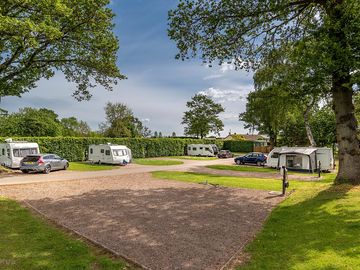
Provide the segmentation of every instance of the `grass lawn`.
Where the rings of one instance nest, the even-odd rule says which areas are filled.
[[[89,246],[83,242],[48,224],[40,218],[31,214],[28,210],[23,208],[17,203],[11,200],[0,198],[0,269],[13,270],[17,270],[21,269],[32,270],[53,269],[51,270],[79,269],[83,270],[88,269],[104,270],[127,269],[125,262],[113,259],[96,249]]]
[[[149,158],[151,159],[135,159],[134,162],[135,164],[144,165],[161,166],[178,165],[183,164],[183,162],[181,161],[170,160],[162,159],[155,159]]]
[[[324,174],[321,182],[310,182],[290,181],[290,188],[296,188],[296,192],[290,196],[275,209],[267,220],[263,229],[252,243],[247,246],[246,251],[250,254],[251,260],[243,266],[239,266],[237,270],[289,269],[300,270],[311,270],[316,269],[327,270],[360,269],[360,187],[355,187],[348,185],[332,186],[336,174]],[[262,179],[218,176],[202,174],[175,172],[153,172],[154,176],[159,178],[198,183],[207,180],[211,183],[216,183],[224,186],[271,190],[280,190],[280,181],[273,179]]]
[[[72,171],[93,171],[108,170],[117,169],[120,167],[117,165],[108,165],[104,164],[98,165],[100,164],[94,164],[83,162],[70,162],[69,170]]]
[[[172,157],[167,157],[171,159],[175,159],[192,160],[216,160],[219,158],[215,157],[206,157],[190,156],[170,156]]]
[[[202,183],[206,181],[212,184],[218,184],[222,186],[228,187],[232,187],[253,189],[275,191],[280,191],[282,188],[282,184],[281,180],[277,179],[250,178],[226,176],[221,176],[212,174],[208,174],[188,172],[161,171],[159,171],[152,173],[154,177],[161,179],[183,181],[183,182]],[[290,190],[299,188],[300,187],[308,186],[310,187],[319,183],[290,180]]]

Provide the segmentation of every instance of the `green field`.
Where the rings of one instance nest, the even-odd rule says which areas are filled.
[[[136,164],[142,165],[159,166],[180,165],[184,163],[181,161],[171,160],[161,159],[157,159],[149,158],[147,159],[135,159],[134,162]]]
[[[257,172],[272,173],[276,173],[279,172],[275,169],[270,168],[266,167],[249,166],[237,165],[210,165],[205,167],[208,167],[206,168],[221,170],[227,170],[245,172]]]
[[[100,164],[95,164],[83,162],[70,162],[69,170],[72,171],[94,171],[109,170],[118,169],[121,167],[118,165],[107,165],[103,164],[99,165]]]
[[[58,270],[72,269],[93,270],[110,270],[127,269],[125,262],[113,259],[109,256],[77,239],[45,222],[40,218],[30,213],[29,210],[23,208],[16,202],[6,199],[0,197],[0,269],[13,270],[41,270],[45,269]]]

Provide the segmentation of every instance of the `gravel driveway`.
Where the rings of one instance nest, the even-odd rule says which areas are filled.
[[[251,240],[261,228],[264,221],[274,206],[283,199],[278,197],[269,197],[268,192],[241,189],[217,188],[197,184],[153,179],[149,173],[131,174],[93,179],[58,182],[35,183],[18,186],[0,186],[0,195],[26,202],[49,218],[108,248],[113,250],[118,254],[144,266],[149,269],[184,269],[205,270],[220,269]]]

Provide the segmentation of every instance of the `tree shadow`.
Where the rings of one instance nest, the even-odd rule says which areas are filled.
[[[309,191],[297,191],[292,197],[275,209],[266,223],[264,229],[247,249],[250,253],[252,258],[249,264],[239,267],[238,269],[331,269],[360,269],[360,189],[350,185],[332,186],[319,192]]]
[[[107,190],[98,190],[74,196],[68,196],[58,200],[46,199],[27,201],[33,206],[54,221],[71,229],[114,250],[125,257],[138,263],[154,269],[219,269],[228,261],[231,256],[252,239],[261,228],[264,221],[272,209],[283,198],[266,198],[269,193],[261,191],[224,188],[202,188],[165,188],[138,190],[127,189]]]

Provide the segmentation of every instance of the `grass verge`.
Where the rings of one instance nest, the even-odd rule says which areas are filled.
[[[96,171],[107,170],[111,170],[119,168],[119,166],[117,165],[94,164],[90,163],[80,162],[71,162],[69,168],[70,171]]]
[[[215,157],[205,157],[189,156],[170,156],[172,157],[167,157],[171,159],[175,159],[192,160],[216,160],[219,158]]]
[[[152,173],[154,177],[161,179],[181,181],[185,182],[200,183],[207,181],[212,184],[219,184],[220,186],[242,188],[255,189],[259,190],[280,191],[282,188],[282,183],[280,179],[246,178],[241,177],[223,176],[216,175],[212,174],[208,174],[188,172],[161,171],[160,171]],[[290,180],[290,190],[299,188],[300,187],[310,187],[314,185],[319,184],[314,182],[305,182],[293,180]]]
[[[181,161],[172,160],[160,159],[135,159],[134,162],[136,164],[143,165],[160,166],[178,165],[183,164],[183,162]]]
[[[338,186],[333,186],[329,184],[321,184],[312,187],[298,190],[276,208],[266,222],[263,230],[246,249],[251,256],[251,260],[246,264],[237,268],[237,270],[284,269],[304,270],[321,269],[341,270],[345,269],[350,270],[360,269],[360,188],[346,185]]]
[[[108,256],[103,254],[98,250],[89,246],[83,242],[72,237],[66,233],[48,224],[40,218],[33,215],[27,210],[14,201],[0,197],[0,269],[13,270],[24,269],[31,270],[50,269],[54,270],[73,269],[86,269],[109,270],[128,269],[125,262],[113,259]]]

